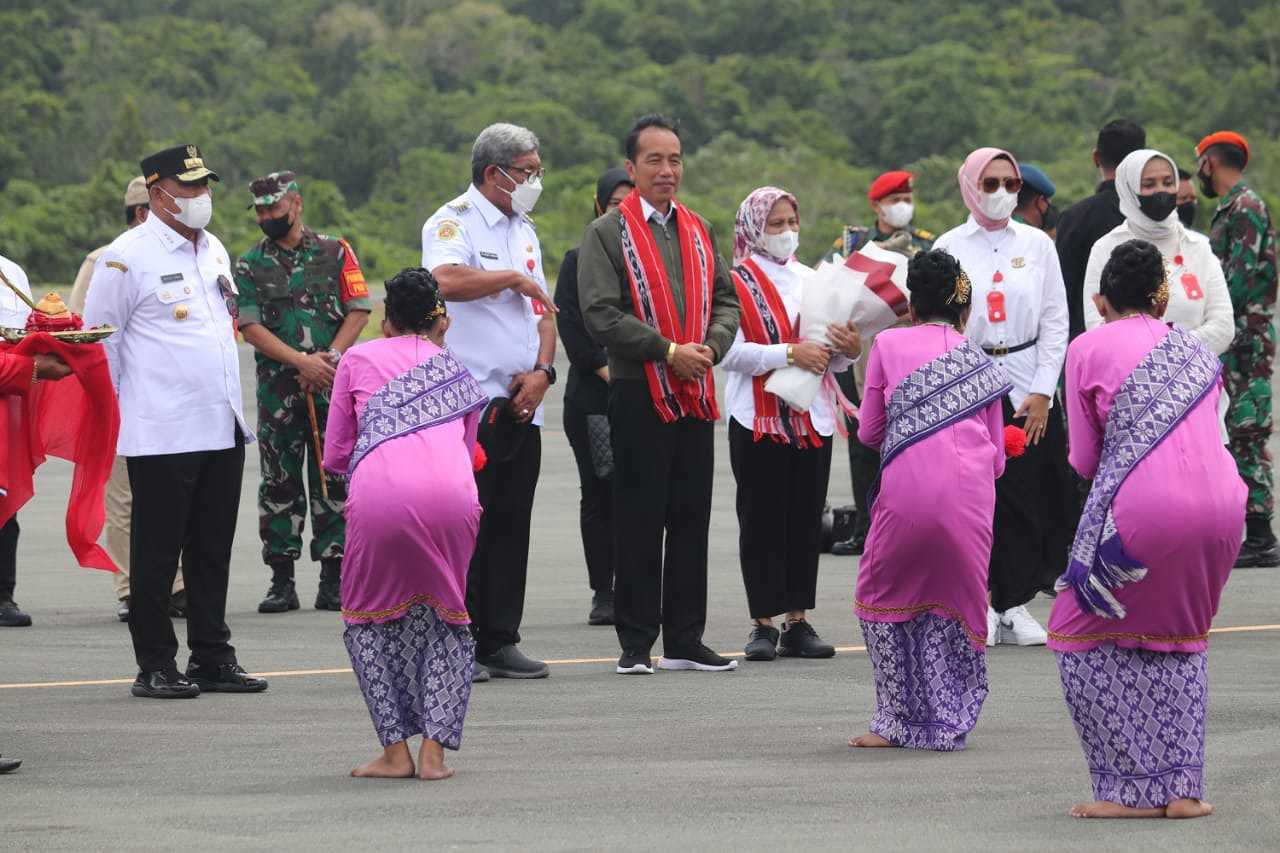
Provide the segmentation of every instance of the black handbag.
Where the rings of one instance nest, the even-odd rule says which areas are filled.
[[[608,416],[603,414],[587,414],[586,419],[587,433],[592,464],[595,474],[598,479],[606,480],[611,478],[614,468],[614,460],[611,439],[611,432]]]

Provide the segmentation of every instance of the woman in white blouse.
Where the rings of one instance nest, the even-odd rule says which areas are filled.
[[[1063,280],[1054,244],[1041,229],[1010,220],[1022,183],[1016,160],[1008,151],[984,147],[971,153],[959,170],[960,192],[971,214],[966,222],[942,235],[933,246],[954,255],[972,282],[972,310],[964,333],[1007,371],[1015,387],[1004,403],[1004,422],[1025,428],[1028,441],[1022,456],[1008,459],[1004,475],[996,482],[996,505],[988,583],[993,601],[988,613],[988,644],[1044,645],[1048,634],[1024,607],[1039,591],[1048,589],[1065,568],[1079,512],[1075,482],[1066,460],[1066,433],[1059,406],[1053,406],[1068,342],[1068,316]]]
[[[1159,151],[1142,148],[1127,155],[1117,168],[1115,186],[1125,221],[1097,241],[1091,250],[1084,282],[1084,316],[1086,327],[1091,330],[1104,322],[1092,298],[1100,291],[1101,273],[1115,246],[1136,238],[1153,243],[1164,257],[1170,288],[1170,299],[1163,318],[1196,336],[1215,354],[1224,353],[1234,337],[1235,325],[1231,301],[1220,262],[1211,250],[1207,237],[1183,227],[1176,213],[1177,167],[1173,160]]]
[[[815,603],[822,517],[831,461],[831,440],[838,412],[828,395],[821,391],[808,411],[793,410],[763,386],[774,369],[795,364],[816,374],[847,369],[862,347],[854,324],[828,327],[830,343],[799,340],[797,333],[803,274],[809,271],[793,257],[799,238],[798,203],[793,195],[774,186],[754,190],[741,204],[736,218],[733,277],[741,306],[741,321],[735,340],[719,365],[726,371],[725,403],[729,414],[730,459],[737,484],[740,560],[753,626],[745,652],[747,660],[773,660],[777,655],[827,659],[835,654],[834,646],[822,641],[805,617]],[[773,626],[773,617],[786,614],[781,632]]]

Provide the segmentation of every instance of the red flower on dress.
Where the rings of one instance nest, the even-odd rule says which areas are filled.
[[[1006,425],[1004,432],[1004,441],[1007,458],[1016,458],[1022,456],[1025,452],[1027,444],[1027,435],[1024,429],[1015,425]]]

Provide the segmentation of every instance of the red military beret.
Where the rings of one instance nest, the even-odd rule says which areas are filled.
[[[1246,165],[1249,158],[1249,146],[1244,137],[1233,131],[1218,131],[1204,137],[1196,146],[1197,157],[1202,156],[1208,148],[1215,145],[1224,144],[1236,146],[1244,152]]]
[[[889,195],[896,193],[909,192],[913,190],[914,175],[906,171],[890,171],[881,175],[872,183],[868,193],[868,198],[872,201],[877,201]]]

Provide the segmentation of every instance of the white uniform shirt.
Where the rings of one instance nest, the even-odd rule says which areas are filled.
[[[0,283],[0,326],[23,329],[31,310],[23,300],[9,288]],[[27,276],[20,266],[7,258],[0,256],[0,269],[9,282],[28,296],[32,296]]]
[[[1170,300],[1163,318],[1196,336],[1214,353],[1220,355],[1230,346],[1235,334],[1235,320],[1230,296],[1220,262],[1212,251],[1207,237],[1179,226],[1177,238],[1164,245],[1157,245],[1165,259],[1169,278]],[[1117,245],[1135,238],[1126,221],[1098,240],[1091,250],[1085,275],[1083,291],[1083,315],[1087,330],[1102,325],[1103,319],[1093,302],[1093,296],[1099,293],[1102,270]]]
[[[121,423],[117,453],[127,457],[228,449],[234,446],[237,423],[247,442],[254,439],[243,415],[237,348],[226,296],[235,292],[228,254],[216,236],[202,230],[195,245],[154,215],[139,226],[118,236],[98,258],[90,284],[84,319],[86,325],[114,325],[120,330],[105,341],[112,378],[118,392]]]
[[[787,366],[787,344],[767,345],[747,342],[740,326],[732,345],[720,363],[725,372],[725,403],[730,417],[746,429],[753,429],[755,413],[753,377]],[[793,325],[797,322],[802,296],[802,273],[796,269],[804,266],[793,259],[783,266],[764,256],[755,253],[752,258],[775,286]],[[808,411],[816,432],[825,437],[831,436],[835,428],[835,410],[825,390],[821,390]],[[852,362],[846,357],[838,354],[831,359],[828,371],[837,372],[847,369]]]
[[[423,267],[431,271],[445,264],[459,264],[488,271],[516,270],[545,286],[540,245],[532,222],[526,216],[507,216],[471,185],[465,194],[437,210],[422,227]],[[488,397],[510,397],[509,384],[516,375],[534,369],[541,344],[538,329],[541,311],[532,300],[508,288],[495,294],[468,301],[448,301],[451,322],[447,344],[451,352],[471,372]],[[531,423],[543,425],[543,405],[538,406]]]
[[[1065,357],[1069,331],[1065,286],[1053,240],[1037,228],[1010,220],[1004,229],[988,232],[971,215],[965,223],[945,233],[934,244],[934,249],[945,249],[957,259],[972,282],[971,309],[965,335],[982,347],[1014,347],[1035,339],[1034,347],[992,358],[1008,372],[1014,387],[1009,397],[1016,410],[1031,392],[1054,398]],[[990,296],[994,291],[1003,294],[1004,319],[992,319]]]

